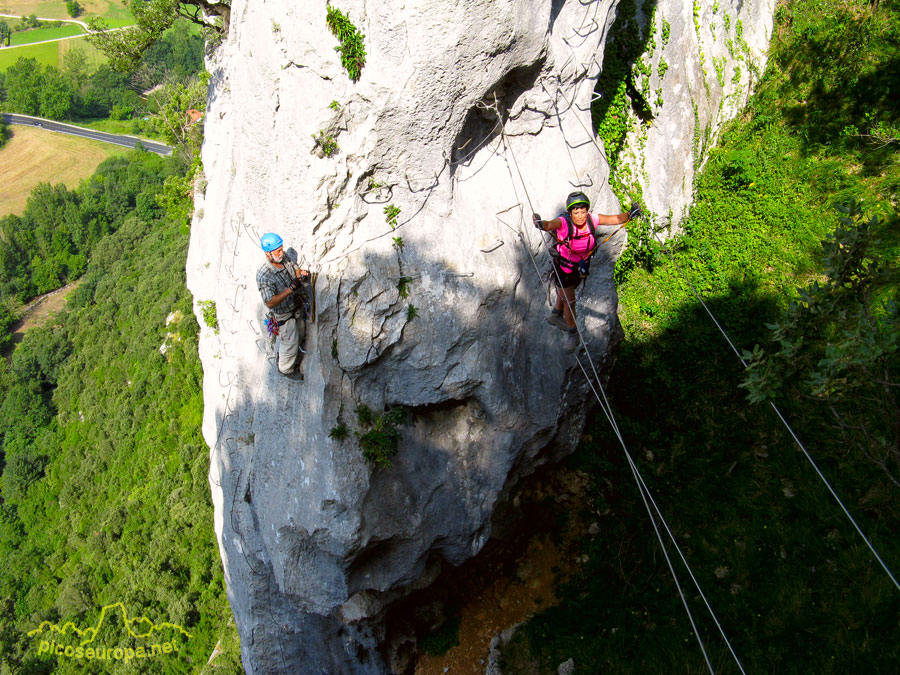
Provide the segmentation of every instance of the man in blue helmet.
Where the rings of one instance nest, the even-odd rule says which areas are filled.
[[[302,282],[309,278],[309,272],[300,268],[284,251],[282,238],[274,233],[266,233],[261,238],[261,246],[268,260],[257,271],[256,279],[264,304],[271,310],[278,325],[278,369],[280,373],[292,379],[303,380],[298,357],[301,330],[305,333],[305,325],[301,322],[298,326],[298,319],[303,320],[306,301]]]

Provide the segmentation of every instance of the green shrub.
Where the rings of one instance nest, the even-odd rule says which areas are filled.
[[[347,438],[349,434],[349,430],[346,424],[340,423],[331,429],[328,436],[334,440],[340,441]]]
[[[374,422],[375,416],[373,411],[365,404],[360,404],[357,410],[357,423],[361,426],[369,426]]]
[[[317,135],[311,135],[318,147],[320,147],[323,153],[326,157],[330,157],[336,153],[339,149],[336,139],[331,135],[326,133],[322,130],[320,130]]]
[[[110,119],[115,120],[128,120],[132,118],[134,114],[134,106],[116,104],[111,108],[109,115]]]
[[[386,223],[390,225],[392,231],[397,227],[397,218],[401,211],[401,209],[392,204],[390,204],[384,207],[385,219]],[[374,185],[374,183],[370,181],[370,185]]]
[[[401,276],[398,281],[397,288],[399,294],[401,298],[407,298],[410,292],[409,290],[409,286],[412,281],[412,277],[405,276]]]
[[[418,639],[418,647],[425,653],[435,656],[443,655],[451,649],[459,645],[459,631],[461,619],[458,613],[454,613],[444,621],[444,622],[439,628],[424,635]]]
[[[371,424],[371,429],[364,433],[357,432],[359,443],[365,458],[380,467],[390,467],[391,458],[398,452],[400,433],[397,427],[405,421],[407,413],[404,407],[397,407],[391,409],[374,419]]]
[[[198,302],[205,325],[218,333],[219,327],[218,323],[216,303],[212,299]]]
[[[359,80],[362,68],[365,64],[366,53],[363,42],[365,37],[351,22],[349,18],[338,9],[329,4],[327,7],[326,24],[329,30],[338,38],[340,45],[334,49],[341,54],[341,62],[351,80],[355,82]]]

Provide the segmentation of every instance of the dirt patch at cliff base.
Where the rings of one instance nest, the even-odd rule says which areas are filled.
[[[500,566],[495,567],[496,577],[486,570],[483,578],[484,588],[472,597],[468,598],[460,610],[459,645],[440,656],[421,655],[415,671],[416,675],[441,675],[445,673],[480,675],[485,672],[492,637],[506,628],[527,619],[536,612],[558,602],[554,592],[556,574],[554,570],[559,566],[562,556],[559,548],[544,534],[530,541],[527,550],[516,562],[516,571],[511,577],[503,574]]]
[[[39,297],[24,310],[23,317],[11,326],[12,336],[11,345],[6,348],[9,353],[14,346],[22,342],[25,334],[31,328],[42,325],[47,321],[49,317],[64,308],[68,296],[81,282],[81,278],[73,283]]]
[[[590,525],[573,518],[580,510],[588,482],[587,477],[577,471],[556,467],[533,481],[512,504],[517,515],[519,535],[503,541],[490,541],[480,554],[456,570],[451,570],[434,584],[442,589],[446,614],[459,618],[458,645],[437,656],[425,653],[419,644],[415,675],[483,674],[487,665],[491,639],[500,632],[557,603],[555,588],[579,564],[577,547]]]

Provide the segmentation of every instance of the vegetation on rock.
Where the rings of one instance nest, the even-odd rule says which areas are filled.
[[[183,18],[206,29],[208,41],[215,42],[227,32],[230,15],[230,1],[186,0],[125,0],[126,5],[134,17],[135,24],[122,30],[110,31],[107,22],[101,18],[92,18],[88,23],[93,32],[89,39],[107,55],[110,64],[116,71],[131,72],[136,68],[144,54],[152,47],[179,18]]]
[[[355,82],[359,80],[365,61],[366,54],[363,40],[365,36],[353,25],[348,16],[328,3],[327,9],[326,24],[331,33],[339,40],[340,44],[334,49],[340,53],[342,64],[351,80]]]

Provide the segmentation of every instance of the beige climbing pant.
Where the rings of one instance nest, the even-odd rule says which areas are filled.
[[[278,344],[278,369],[283,374],[291,374],[299,363],[299,349],[300,343],[305,335],[305,321],[299,320],[291,315],[275,315],[278,322],[285,322],[279,327]]]

